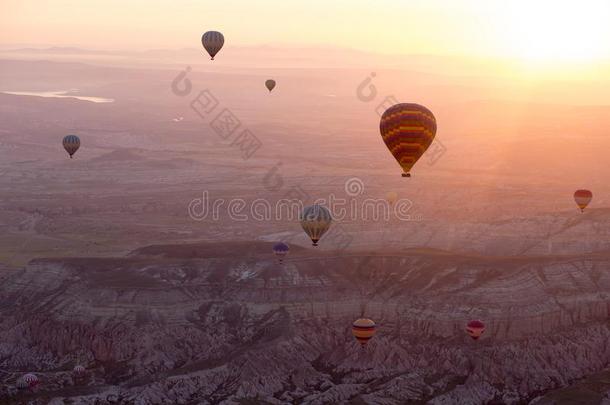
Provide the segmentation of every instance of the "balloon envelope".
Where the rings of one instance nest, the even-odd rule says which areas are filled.
[[[25,383],[30,387],[34,387],[35,386],[39,383],[39,379],[38,378],[35,374],[29,373],[27,374],[25,374],[22,378]]]
[[[332,221],[331,213],[325,207],[318,205],[313,205],[305,208],[301,215],[301,225],[303,229],[311,239],[313,243],[313,246],[317,246],[318,241],[329,228]]]
[[[393,106],[387,109],[382,116],[380,122],[380,130],[382,138],[389,150],[400,165],[404,171],[403,176],[410,177],[410,171],[414,165],[426,151],[431,144],[436,134],[437,127],[436,120],[432,112],[425,107],[417,104],[407,103],[401,103]]]
[[[279,242],[273,245],[273,251],[275,255],[279,258],[280,263],[282,262],[284,257],[289,253],[289,246],[283,242]]]
[[[396,192],[392,191],[386,193],[386,199],[390,204],[394,204],[397,200],[398,199],[398,195]]]
[[[269,79],[270,80],[266,80],[265,85],[270,92],[273,90],[276,85],[276,84],[275,80]]]
[[[211,60],[214,60],[215,55],[220,51],[224,44],[224,37],[222,33],[215,31],[209,31],[204,33],[202,37],[202,44],[205,49],[211,57]]]
[[[584,210],[588,205],[592,199],[593,195],[591,191],[582,189],[581,190],[577,190],[574,194],[574,198],[576,203],[581,210],[581,212],[584,212]]]
[[[376,326],[375,322],[370,319],[364,318],[360,318],[353,322],[352,328],[352,332],[357,341],[363,346],[373,337],[376,331]]]
[[[80,365],[76,365],[73,369],[74,374],[79,375],[80,375],[84,374],[86,370],[84,366]]]
[[[64,149],[69,153],[70,159],[79,148],[80,146],[80,140],[78,136],[74,135],[68,135],[63,138],[62,142]]]
[[[485,326],[484,323],[478,320],[473,320],[469,322],[468,323],[466,327],[466,332],[469,334],[472,339],[477,340],[483,334],[485,330]]]

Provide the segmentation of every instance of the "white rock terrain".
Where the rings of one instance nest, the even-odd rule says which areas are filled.
[[[426,249],[375,253],[349,252],[319,252],[295,247],[283,266],[270,255],[270,242],[238,242],[207,245],[151,246],[119,258],[34,259],[24,269],[4,270],[0,292],[0,400],[8,403],[151,404],[294,404],[401,404],[406,403],[467,404],[543,402],[543,395],[604,370],[610,362],[610,255],[601,253],[576,256],[502,257],[470,256]],[[351,336],[351,321],[363,314],[377,321],[378,333],[363,350]],[[466,321],[480,317],[488,327],[481,341],[472,341],[463,331]],[[14,383],[25,372],[35,372],[42,382],[35,390],[18,391]],[[78,362],[87,368],[86,377],[77,380],[71,371]]]

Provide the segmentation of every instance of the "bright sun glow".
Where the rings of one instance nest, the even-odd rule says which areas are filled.
[[[503,33],[513,54],[528,61],[547,62],[559,61],[566,62],[584,62],[608,57],[610,52],[610,0],[593,0],[575,1],[553,0],[512,0],[507,3],[504,16],[505,22]]]

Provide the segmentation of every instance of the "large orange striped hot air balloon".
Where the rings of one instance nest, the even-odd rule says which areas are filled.
[[[376,326],[375,322],[370,319],[364,318],[360,318],[353,322],[352,332],[357,341],[363,346],[374,336],[376,330]]]
[[[584,212],[584,210],[588,205],[592,199],[593,195],[591,191],[582,189],[578,190],[574,193],[574,198],[576,203],[582,212]]]
[[[402,177],[410,177],[410,171],[414,165],[425,152],[431,144],[435,136],[437,128],[436,120],[432,112],[425,107],[417,104],[407,103],[401,103],[388,108],[381,117],[380,126],[380,131],[383,139],[386,145],[403,170]]]
[[[485,329],[485,327],[484,323],[479,320],[473,320],[469,322],[468,323],[466,327],[466,331],[470,336],[473,340],[478,340],[480,336],[484,333]]]

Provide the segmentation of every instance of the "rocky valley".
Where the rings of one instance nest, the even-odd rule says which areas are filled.
[[[338,252],[296,248],[282,265],[271,256],[269,242],[238,242],[200,245],[151,246],[117,258],[60,258],[32,260],[24,269],[5,270],[0,292],[1,329],[0,342],[1,399],[18,403],[133,403],[234,404],[257,403],[282,404],[366,403],[383,404],[410,403],[527,403],[606,368],[609,362],[610,256],[606,254],[524,257],[487,257],[427,249],[412,249],[374,253],[350,251]],[[377,321],[377,335],[362,349],[351,336],[351,322],[362,314]],[[484,319],[488,327],[482,339],[473,342],[463,331],[469,319]],[[36,372],[42,383],[33,391],[16,390],[15,381],[25,372]],[[86,378],[75,379],[72,370],[77,363],[86,366]]]

